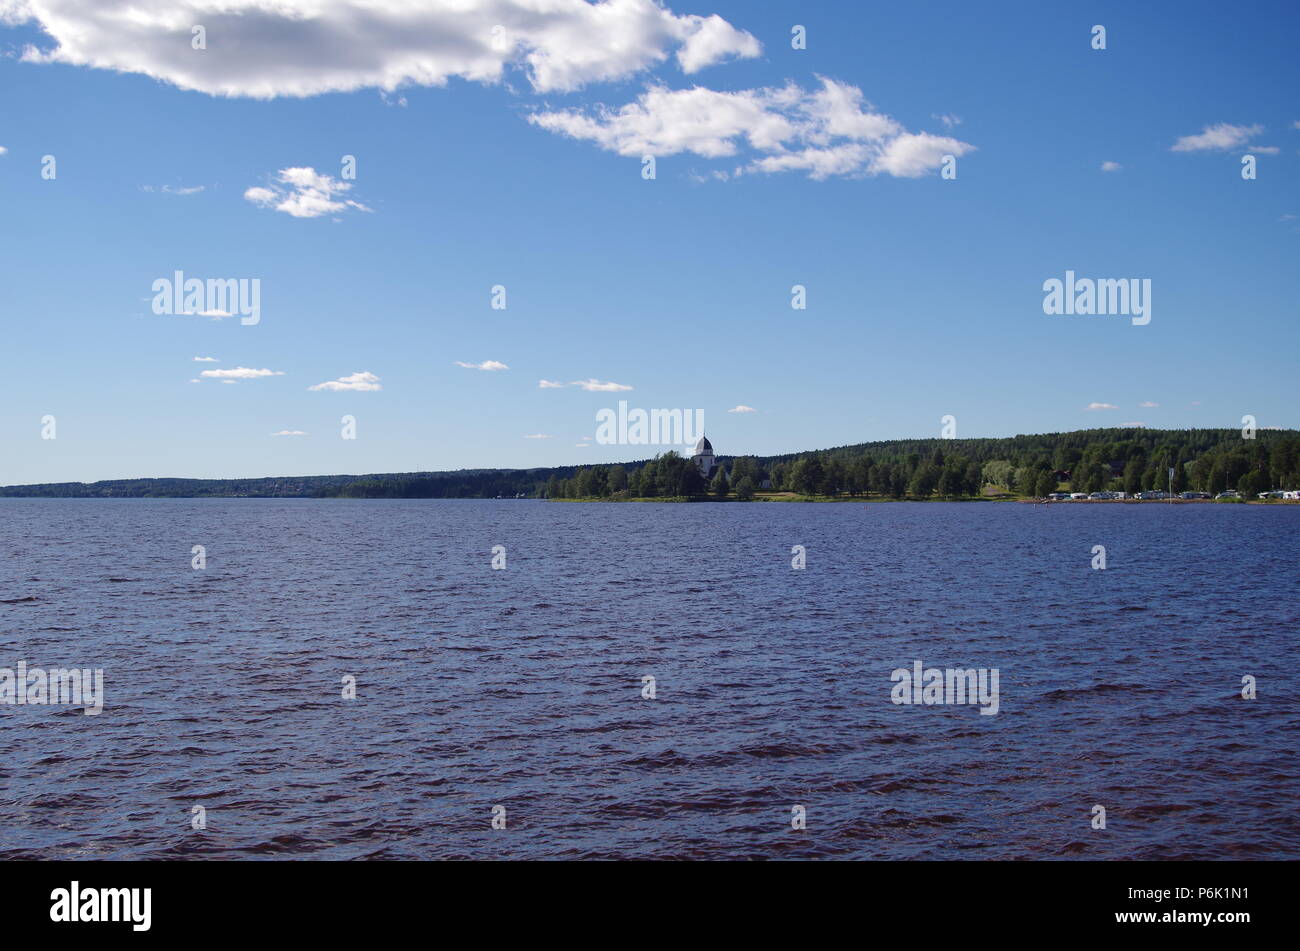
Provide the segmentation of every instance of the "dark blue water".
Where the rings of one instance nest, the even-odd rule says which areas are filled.
[[[0,664],[104,668],[106,702],[97,718],[66,707],[0,705],[0,857],[83,858],[821,857],[874,858],[1295,858],[1300,852],[1297,794],[1300,507],[1203,505],[831,504],[573,504],[512,501],[0,500]],[[973,705],[895,706],[890,673],[918,659],[928,666],[999,668],[1000,712],[989,717]],[[807,546],[807,569],[792,571],[790,547]],[[1242,675],[1257,677],[1258,698],[1241,699]],[[206,546],[207,569],[191,569],[191,546]],[[491,569],[492,546],[506,545],[507,569]],[[791,829],[792,805],[806,807],[807,829]],[[1090,567],[1095,544],[1107,547],[1107,570]],[[345,675],[357,678],[357,700],[341,699]],[[205,807],[207,830],[191,829],[192,807]],[[656,699],[642,699],[643,676],[656,677]],[[1096,804],[1106,807],[1106,829],[1090,827]],[[490,825],[496,805],[506,808],[506,829]]]

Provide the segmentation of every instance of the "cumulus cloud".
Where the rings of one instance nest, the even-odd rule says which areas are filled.
[[[1104,161],[1100,167],[1103,172],[1112,172],[1120,170],[1122,168],[1121,164],[1113,161]]]
[[[946,154],[961,156],[975,147],[950,137],[908,132],[896,120],[873,109],[859,88],[820,76],[821,87],[806,90],[796,85],[725,92],[699,87],[677,90],[652,85],[634,101],[617,109],[539,111],[528,115],[528,120],[541,128],[576,139],[590,141],[605,150],[634,158],[649,154],[659,157],[688,153],[711,159],[740,157],[745,161],[732,174],[803,171],[816,180],[836,176],[888,174],[899,177],[917,177],[938,167]]]
[[[449,0],[125,0],[0,0],[0,21],[35,24],[50,38],[43,48],[27,46],[22,59],[32,63],[62,63],[146,75],[182,88],[220,96],[259,98],[299,97],[371,87],[390,92],[407,85],[442,86],[454,78],[483,83],[501,83],[509,70],[520,70],[537,92],[570,91],[590,83],[625,78],[674,58],[685,74],[733,58],[758,56],[762,47],[754,37],[717,16],[677,15],[654,0]],[[193,24],[206,27],[206,49],[196,52],[191,46]]]
[[[681,45],[676,54],[677,62],[684,73],[692,74],[714,64],[733,58],[751,58],[759,56],[763,48],[758,40],[747,32],[734,27],[717,14],[706,17],[694,16],[680,17],[677,29]]]
[[[382,389],[379,376],[367,371],[361,371],[333,380],[324,382],[308,387],[309,391],[352,391],[356,392],[377,391]]]
[[[480,363],[474,363],[459,361],[454,361],[455,365],[465,368],[487,371],[493,371],[508,370],[509,368],[506,364],[493,360],[486,360]]]
[[[565,384],[559,381],[552,381],[543,379],[539,381],[539,388],[562,388]]]
[[[1084,408],[1088,411],[1109,410],[1115,410],[1119,408],[1117,405],[1101,402],[1093,402]]]
[[[757,411],[755,408],[742,404],[740,404],[726,411],[729,413],[753,413]]]
[[[3,146],[0,146],[0,156],[7,154],[7,148]]]
[[[200,376],[208,378],[219,379],[225,381],[248,380],[280,375],[284,375],[284,371],[274,371],[265,368],[257,369],[242,367],[237,367],[230,369],[218,369],[201,371]]]
[[[573,381],[572,385],[578,386],[583,389],[590,392],[606,392],[629,391],[634,387],[613,382],[603,382],[593,378],[583,381]]]
[[[1210,126],[1204,126],[1202,133],[1180,137],[1172,147],[1171,151],[1180,152],[1213,150],[1222,151],[1240,147],[1246,143],[1249,139],[1263,131],[1263,125],[1239,126],[1226,123]]]
[[[313,218],[341,212],[350,208],[363,211],[371,211],[368,207],[354,200],[343,197],[352,187],[351,183],[344,182],[309,167],[291,167],[280,170],[272,187],[250,187],[244,193],[245,199],[261,207],[266,207],[300,218]]]

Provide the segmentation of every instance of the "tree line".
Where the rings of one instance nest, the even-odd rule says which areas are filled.
[[[690,462],[671,451],[639,465],[581,467],[570,478],[550,477],[538,493],[547,498],[729,497],[748,498],[768,479],[771,490],[824,497],[873,495],[892,499],[965,498],[981,496],[988,487],[1011,494],[1040,497],[1065,489],[1078,492],[1162,490],[1220,492],[1233,488],[1249,499],[1264,491],[1300,487],[1300,436],[1293,431],[1259,431],[1249,440],[1237,430],[1152,430],[1130,428],[1009,437],[1002,439],[940,439],[876,442],[807,453],[767,457],[718,457],[731,468],[730,479],[722,470],[707,487]]]
[[[293,477],[234,480],[144,479],[0,487],[0,495],[58,497],[235,497],[442,498],[750,498],[768,482],[773,490],[825,497],[873,495],[884,498],[966,498],[980,495],[989,487],[1017,495],[1038,496],[1065,489],[1087,492],[1114,490],[1133,492],[1161,489],[1219,492],[1233,488],[1248,498],[1266,490],[1300,488],[1300,434],[1293,430],[1258,430],[1253,439],[1245,439],[1239,430],[1157,430],[1125,428],[980,439],[925,439],[870,442],[818,451],[762,457],[719,457],[719,471],[708,485],[690,459],[672,451],[645,460],[599,466]]]

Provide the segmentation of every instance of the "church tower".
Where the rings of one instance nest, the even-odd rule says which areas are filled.
[[[706,436],[701,436],[695,447],[692,461],[697,467],[705,480],[710,480],[716,472],[717,465],[712,445]]]

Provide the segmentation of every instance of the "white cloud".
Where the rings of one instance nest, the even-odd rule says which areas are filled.
[[[4,146],[0,146],[0,156],[7,154],[8,149]]]
[[[539,433],[534,434],[526,435],[522,438],[531,439],[546,439],[553,438],[553,436],[549,434]]]
[[[277,172],[277,184],[270,188],[257,186],[248,188],[243,195],[245,199],[261,207],[269,207],[298,218],[313,218],[341,212],[350,208],[363,211],[371,211],[368,207],[356,201],[341,197],[353,187],[327,174],[316,172],[312,167],[289,167]]]
[[[740,404],[726,411],[729,413],[753,413],[758,411],[755,408],[742,404]]]
[[[1183,136],[1171,147],[1171,151],[1179,152],[1213,150],[1228,150],[1242,146],[1252,137],[1263,131],[1263,125],[1239,126],[1223,123],[1211,126],[1205,126],[1201,134]]]
[[[681,47],[677,50],[676,59],[683,72],[691,74],[716,63],[732,58],[751,58],[759,56],[762,50],[762,44],[749,33],[731,26],[726,20],[715,14],[707,17],[694,16],[681,18],[684,22],[680,28]]]
[[[1260,146],[1252,145],[1247,148],[1248,152],[1261,154],[1274,155],[1280,154],[1280,147],[1274,146]]]
[[[476,369],[486,371],[493,371],[508,370],[509,368],[506,364],[493,360],[487,360],[480,363],[472,363],[460,361],[454,361],[455,365],[465,368]]]
[[[193,378],[188,381],[193,384],[202,382],[199,378]]]
[[[32,63],[63,63],[146,75],[183,88],[215,95],[267,99],[279,96],[303,96],[373,87],[390,92],[407,85],[444,86],[452,77],[482,83],[501,83],[509,69],[521,69],[536,92],[571,91],[589,83],[619,79],[660,65],[673,55],[686,74],[731,58],[758,56],[762,47],[754,37],[716,16],[677,15],[652,0],[431,0],[187,0],[0,0],[0,19],[15,23],[34,22],[49,37],[44,49],[27,46],[22,59]],[[207,50],[191,48],[191,26],[198,22],[206,27]]]
[[[1156,408],[1160,405],[1158,402],[1150,401],[1144,401],[1139,404],[1142,408]]]
[[[1145,423],[1140,421],[1132,421],[1119,424],[1120,428],[1145,428]]]
[[[1119,408],[1118,406],[1112,404],[1100,402],[1093,402],[1084,408],[1088,411],[1107,410],[1115,410]]]
[[[543,380],[539,380],[539,388],[561,388],[565,385],[563,382],[541,379]]]
[[[931,118],[941,121],[945,126],[950,129],[958,125],[962,124],[963,120],[958,116],[950,114],[931,114]]]
[[[896,137],[885,146],[883,153],[878,159],[873,159],[869,169],[874,175],[883,172],[896,177],[919,177],[929,171],[939,168],[946,153],[958,157],[975,148],[952,138],[922,133],[905,133]]]
[[[945,153],[960,157],[975,147],[945,136],[909,132],[890,117],[874,110],[857,87],[820,77],[821,87],[807,90],[793,84],[725,93],[701,87],[679,90],[651,85],[633,102],[616,109],[542,111],[529,114],[528,120],[541,128],[576,139],[590,141],[602,149],[630,157],[675,155],[685,152],[712,159],[741,156],[744,149],[747,161],[732,173],[803,171],[816,180],[836,175],[889,175],[914,178],[938,167]]]
[[[272,436],[304,436],[309,435],[305,432],[296,430],[283,430],[270,434]]]
[[[692,170],[687,172],[687,177],[696,184],[704,184],[711,180],[728,181],[731,177],[730,173],[722,170],[712,170],[706,175],[702,175]]]
[[[193,356],[193,362],[219,362],[217,358],[211,357]]]
[[[155,193],[170,194],[184,196],[201,193],[207,188],[203,185],[189,187],[174,187],[170,185],[165,185],[156,187],[151,185],[142,185],[139,190],[150,193]]]
[[[365,371],[360,371],[347,376],[341,377],[335,380],[323,382],[307,388],[311,391],[349,391],[360,392],[381,390],[382,386],[379,382],[380,378],[371,372]]]
[[[279,375],[284,375],[284,371],[273,371],[269,369],[256,369],[240,367],[229,369],[204,370],[200,372],[201,377],[211,378],[231,381],[240,380],[247,380]]]
[[[1104,172],[1112,172],[1120,170],[1123,166],[1121,164],[1113,161],[1106,161],[1101,164],[1100,169]]]
[[[587,391],[592,392],[606,392],[629,391],[634,387],[612,382],[603,382],[593,378],[583,381],[573,381],[572,385],[578,386]]]

